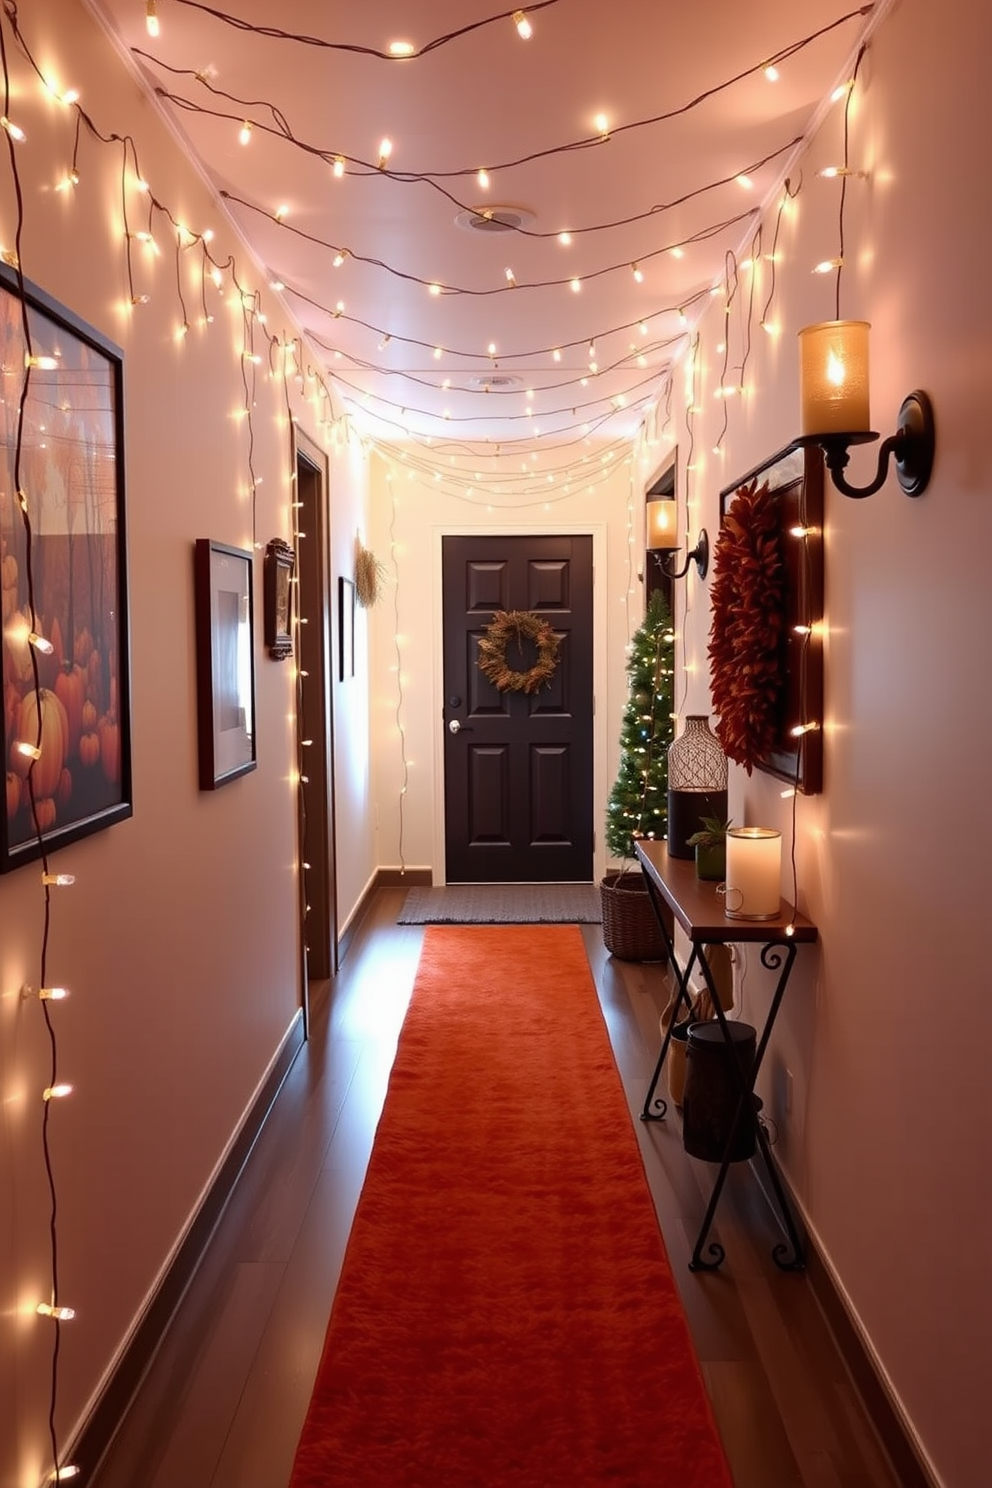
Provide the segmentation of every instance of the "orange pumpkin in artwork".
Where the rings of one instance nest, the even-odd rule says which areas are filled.
[[[62,667],[65,661],[64,647],[61,628],[59,620],[56,616],[52,621],[49,638],[53,648],[53,653],[58,666]]]
[[[63,768],[56,795],[56,804],[60,807],[67,807],[71,799],[73,782],[71,773],[68,768]]]
[[[82,712],[82,728],[84,733],[92,732],[97,726],[98,715],[96,707],[92,701],[88,699],[83,705]]]
[[[66,711],[68,728],[66,752],[68,757],[76,756],[82,731],[82,715],[86,692],[87,674],[79,664],[63,667],[56,680],[55,691]]]
[[[33,820],[36,830],[43,832],[50,831],[56,824],[57,815],[55,801],[51,797],[35,798]]]
[[[119,782],[120,772],[119,726],[115,718],[106,714],[100,722],[99,732],[100,754],[104,778],[111,784]]]
[[[16,814],[20,806],[22,789],[22,783],[20,777],[15,773],[8,771],[6,775],[6,811],[8,820],[12,819]]]
[[[97,732],[92,730],[86,732],[81,736],[79,748],[79,759],[84,768],[89,769],[98,764],[100,757],[100,740]]]
[[[88,628],[84,628],[82,631],[78,632],[75,638],[73,648],[73,658],[76,663],[84,666],[88,664],[89,658],[94,646],[92,634]]]
[[[21,703],[16,738],[40,748],[40,755],[33,763],[32,783],[36,800],[53,797],[59,783],[65,762],[68,731],[68,724],[64,707],[55,693],[47,689],[41,689],[39,693],[29,692]],[[23,780],[32,768],[32,759],[12,749],[10,761],[11,767]],[[39,738],[39,707],[41,725]]]

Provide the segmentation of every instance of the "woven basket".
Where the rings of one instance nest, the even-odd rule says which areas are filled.
[[[642,873],[636,869],[607,875],[600,880],[604,943],[611,954],[620,959],[636,961],[663,961],[667,959],[666,946],[655,916]]]

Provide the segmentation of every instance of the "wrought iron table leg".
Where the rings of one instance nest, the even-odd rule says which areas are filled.
[[[670,964],[676,977],[677,993],[675,1005],[647,1091],[640,1117],[641,1121],[662,1121],[667,1113],[667,1101],[662,1097],[655,1095],[679,1010],[684,1005],[687,1011],[691,1011],[691,1000],[688,994],[688,980],[696,954],[695,947],[684,971],[680,969],[675,955],[673,941],[663,917],[658,892],[649,877],[645,874],[645,884],[649,899],[664,941]]]

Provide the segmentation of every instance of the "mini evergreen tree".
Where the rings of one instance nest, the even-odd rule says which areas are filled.
[[[674,637],[668,605],[663,592],[657,589],[651,596],[645,619],[633,636],[627,666],[629,694],[623,717],[620,741],[621,758],[617,777],[609,798],[606,823],[606,844],[615,859],[633,857],[633,835],[664,837],[667,831],[667,750],[672,741],[673,663]]]

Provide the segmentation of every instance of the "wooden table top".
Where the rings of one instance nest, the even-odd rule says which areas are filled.
[[[676,919],[694,943],[749,942],[763,943],[780,941],[815,942],[818,936],[817,926],[783,900],[780,914],[775,918],[759,920],[731,919],[725,914],[723,898],[716,893],[717,884],[697,878],[694,859],[669,858],[666,841],[640,839],[635,842],[635,852],[644,870],[671,908]],[[785,933],[791,924],[792,934]]]

